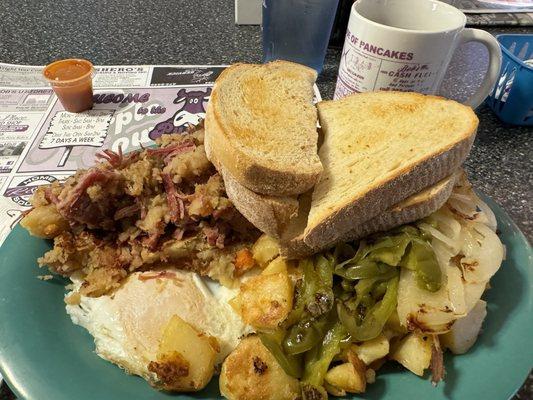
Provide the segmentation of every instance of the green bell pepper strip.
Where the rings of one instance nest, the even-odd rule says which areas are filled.
[[[292,326],[283,342],[283,348],[287,354],[293,355],[303,353],[309,350],[318,344],[323,338],[327,330],[331,320],[330,312],[334,305],[333,282],[333,259],[320,255],[315,257],[312,263],[308,262],[303,265],[304,277],[302,291],[295,308],[296,312],[290,314],[285,326]]]
[[[440,289],[442,278],[441,270],[427,235],[415,226],[405,225],[393,231],[388,235],[379,237],[374,236],[375,240],[374,244],[367,244],[363,241],[360,242],[358,250],[353,257],[335,266],[335,273],[347,280],[356,280],[372,278],[385,275],[391,267],[401,266],[412,270],[416,273],[418,286],[433,293]],[[337,247],[336,253],[341,253],[340,247]],[[374,295],[379,297],[380,292]]]
[[[334,296],[332,287],[333,283],[333,258],[328,258],[322,255],[318,255],[314,260],[308,259],[300,261],[300,265],[303,271],[303,279],[293,309],[284,323],[284,326],[288,327],[304,319],[315,318],[330,311],[333,306],[334,300]]]
[[[386,292],[382,300],[378,302],[368,310],[360,325],[357,324],[356,318],[351,314],[344,304],[339,302],[337,308],[339,319],[350,335],[353,341],[365,341],[370,340],[378,336],[382,331],[384,325],[396,308],[399,277],[397,276],[388,280]]]
[[[289,331],[282,344],[285,352],[290,355],[294,355],[303,353],[311,349],[321,342],[331,324],[331,313],[328,315],[323,315],[316,319],[314,318],[305,319],[292,326]]]
[[[367,309],[368,309],[374,306],[376,302],[372,296],[370,295],[372,294],[367,294],[359,298],[357,298],[357,305],[361,304],[362,305]]]
[[[351,281],[346,279],[342,279],[341,284],[342,290],[346,292],[353,292],[354,290],[354,285]]]
[[[417,281],[417,285],[421,288],[434,293],[440,289],[442,282],[442,272],[435,254],[430,244],[423,240],[416,238],[412,240],[410,248],[408,252],[402,261],[401,266],[409,269],[415,272]]]
[[[352,256],[348,258],[341,262],[339,262],[339,259],[342,255],[344,259],[348,253],[353,253],[353,248],[350,246],[345,244],[341,244],[336,247],[334,253],[334,258],[336,265],[334,270],[341,269],[346,265],[351,263],[355,263],[360,260],[367,254],[362,252],[369,247],[364,240],[360,240],[358,248]]]
[[[277,342],[275,338],[268,334],[264,333],[259,333],[258,335],[260,339],[263,344],[270,352],[275,358],[284,371],[289,375],[299,379],[302,375],[302,358],[297,356],[289,355],[284,353],[281,345]]]
[[[370,294],[375,287],[375,285],[380,283],[385,282],[398,275],[398,270],[394,268],[389,268],[387,272],[384,274],[376,277],[364,279],[360,279],[355,286],[356,297],[363,296],[367,294]]]
[[[301,320],[304,314],[306,305],[315,300],[314,299],[318,283],[318,278],[311,259],[304,259],[299,262],[299,265],[303,272],[303,279],[294,305],[285,322],[285,326],[290,326]]]
[[[340,353],[343,345],[348,336],[345,328],[340,322],[336,322],[327,332],[320,346],[316,346],[305,355],[305,366],[302,379],[303,383],[311,385],[315,387],[321,387],[330,364],[336,355]]]
[[[333,282],[333,265],[334,265],[333,261],[328,259],[322,255],[320,255],[315,258],[315,266],[316,264],[315,270],[317,274],[319,281],[319,285],[324,288],[331,289]]]
[[[411,240],[406,233],[398,236],[386,237],[383,240],[383,244],[378,248],[372,250],[369,256],[372,260],[379,261],[391,266],[398,266]]]
[[[387,282],[384,281],[376,283],[370,294],[373,299],[377,300],[382,298],[386,292],[387,288]]]
[[[387,273],[392,267],[380,262],[377,262],[368,258],[360,260],[357,264],[349,264],[343,268],[335,267],[335,273],[345,279],[352,280],[371,278],[379,276]]]

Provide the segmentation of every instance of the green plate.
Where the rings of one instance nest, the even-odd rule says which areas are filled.
[[[83,328],[73,325],[65,312],[63,300],[65,281],[60,279],[41,281],[35,277],[47,272],[36,266],[36,259],[50,248],[50,243],[30,236],[20,227],[16,227],[0,249],[0,370],[9,385],[20,398],[31,400],[102,400],[167,399],[172,397],[182,399],[218,399],[218,381],[213,380],[207,389],[193,395],[171,395],[155,391],[142,379],[127,375],[117,367],[99,358],[95,353],[92,338]],[[533,328],[533,303],[531,287],[533,283],[532,250],[525,237],[500,207],[486,199],[496,214],[501,237],[507,248],[507,259],[491,282],[492,288],[485,297],[489,305],[488,315],[485,321],[482,335],[468,354],[460,356],[445,355],[447,375],[444,383],[434,388],[431,383],[393,365],[380,370],[375,384],[370,385],[364,399],[469,399],[502,400],[510,398],[521,385],[532,366],[533,350],[531,343]]]

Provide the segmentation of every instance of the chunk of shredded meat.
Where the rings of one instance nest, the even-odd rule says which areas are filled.
[[[55,182],[51,185],[39,188],[32,197],[33,212],[36,208],[51,207],[67,222],[64,229],[55,232],[54,247],[39,260],[40,265],[46,265],[53,271],[65,276],[81,272],[85,279],[80,292],[90,296],[99,296],[115,289],[130,272],[170,265],[218,278],[231,277],[235,269],[235,260],[237,252],[250,247],[260,234],[235,208],[227,197],[222,179],[211,163],[207,161],[203,144],[202,125],[183,134],[164,135],[158,142],[159,148],[143,149],[126,154],[120,149],[116,152],[105,150],[97,155],[98,163],[87,170],[81,170],[62,183]]]
[[[439,339],[437,335],[433,335],[432,348],[431,346],[432,351],[431,358],[430,368],[432,375],[431,381],[435,387],[439,382],[443,380],[445,375],[445,369],[444,365],[443,354],[440,344]]]
[[[110,195],[114,192],[120,191],[120,187],[122,184],[122,178],[119,173],[112,170],[104,169],[100,169],[95,167],[76,175],[78,176],[75,182],[69,182],[69,186],[64,188],[59,195],[56,207],[59,212],[65,219],[74,221],[86,225],[90,228],[95,228],[100,227],[106,229],[113,229],[114,223],[113,216],[115,212],[113,205],[113,199]],[[107,194],[97,199],[91,199],[89,190],[91,187],[98,188]]]
[[[167,202],[169,206],[171,215],[171,222],[176,223],[185,218],[185,207],[183,199],[183,195],[180,196],[177,191],[174,183],[170,175],[166,173],[162,173],[162,177],[165,190],[167,198]]]

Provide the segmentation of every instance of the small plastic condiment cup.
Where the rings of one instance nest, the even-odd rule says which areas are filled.
[[[54,62],[46,66],[43,71],[44,78],[49,82],[64,108],[68,111],[73,112],[81,112],[92,108],[93,104],[93,97],[92,80],[94,73],[94,67],[92,63],[83,59],[66,59]]]

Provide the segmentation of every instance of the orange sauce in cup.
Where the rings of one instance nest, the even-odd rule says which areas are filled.
[[[94,70],[92,63],[83,59],[67,59],[54,62],[46,66],[43,71],[43,75],[48,81],[65,109],[71,112],[80,112],[92,108],[93,104],[92,78]]]

